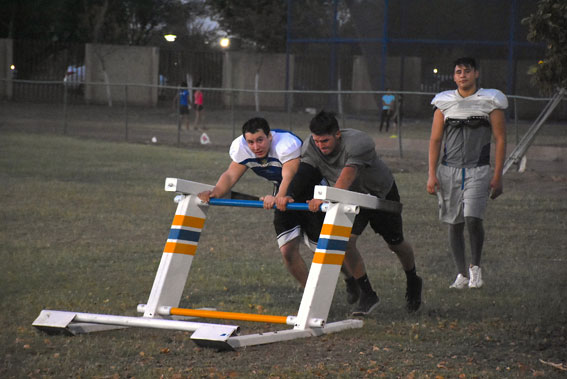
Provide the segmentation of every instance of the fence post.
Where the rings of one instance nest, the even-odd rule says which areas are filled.
[[[124,108],[125,128],[125,139],[127,142],[128,138],[128,86],[126,83],[124,86]]]
[[[67,106],[68,96],[67,87],[64,82],[63,86],[64,86],[63,106],[64,119],[63,128],[63,134],[66,135],[67,133]]]
[[[232,139],[233,141],[236,137],[235,130],[235,103],[234,105],[235,102],[234,97],[235,99],[235,94],[233,89],[231,89],[230,91],[231,97],[230,95],[231,101],[231,115],[232,135]]]
[[[515,138],[516,146],[517,146],[519,142],[518,120],[517,107],[517,100],[518,99],[514,98],[514,110],[515,130],[515,134],[516,140]]]
[[[402,111],[400,107],[401,107],[402,103],[400,100],[401,94],[399,94],[399,95],[395,97],[396,101],[395,105],[396,109],[396,121],[395,119],[398,129],[399,154],[400,158],[403,158],[402,135],[402,127],[401,120],[400,116]]]

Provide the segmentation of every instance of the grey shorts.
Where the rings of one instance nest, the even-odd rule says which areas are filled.
[[[453,224],[464,223],[464,217],[475,217],[483,220],[490,191],[490,183],[492,176],[492,171],[489,165],[471,168],[456,168],[443,165],[439,165],[437,172],[440,188],[438,193],[439,213],[439,217],[442,222]]]

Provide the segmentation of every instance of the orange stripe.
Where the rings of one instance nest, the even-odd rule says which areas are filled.
[[[196,245],[184,244],[177,243],[173,242],[167,242],[164,249],[163,253],[174,253],[178,254],[195,255],[195,254],[197,247]]]
[[[175,215],[173,220],[172,225],[176,226],[180,226],[197,228],[202,229],[204,225],[206,219],[189,216],[181,215]]]
[[[345,237],[349,238],[351,233],[352,227],[348,227],[330,224],[324,224],[321,230],[320,234],[336,236]]]
[[[170,313],[172,315],[206,318],[209,318],[235,320],[259,322],[277,323],[282,324],[287,324],[287,316],[279,316],[265,315],[241,313],[215,311],[177,308],[171,308]]]
[[[329,264],[342,265],[344,258],[344,254],[339,254],[325,253],[315,252],[312,263],[327,264]]]

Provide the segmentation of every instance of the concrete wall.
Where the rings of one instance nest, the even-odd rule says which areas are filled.
[[[282,90],[286,88],[285,82],[286,76],[286,58],[285,54],[255,54],[240,52],[226,52],[224,57],[223,68],[223,88],[228,88],[254,90],[256,73],[259,68],[259,79],[258,90]],[[281,109],[285,103],[285,93],[279,93],[275,94],[269,93],[259,93],[259,99],[260,109],[271,108],[277,108]],[[255,106],[255,93],[251,91],[249,92],[237,92],[234,94],[235,106]],[[225,105],[230,106],[231,102],[231,94],[227,92],[224,95],[224,101]],[[290,57],[290,73],[293,73],[293,59]],[[294,79],[290,76],[289,80],[292,84]]]
[[[154,47],[126,46],[91,44],[87,44],[85,51],[86,80],[85,93],[85,99],[91,103],[108,103],[107,86],[101,84],[105,83],[104,70],[107,74],[110,85],[110,91],[112,102],[122,103],[126,95],[125,86],[115,84],[132,84],[151,85],[155,87],[129,85],[127,95],[128,103],[137,105],[156,106],[158,98],[158,89],[159,49]]]
[[[11,80],[13,75],[12,71],[10,67],[13,63],[13,39],[0,39],[0,99],[7,100],[12,99],[13,93],[13,85]]]

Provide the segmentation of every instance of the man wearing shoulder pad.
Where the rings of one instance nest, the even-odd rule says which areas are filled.
[[[477,81],[479,74],[475,59],[467,57],[456,59],[453,65],[456,90],[445,91],[436,95],[431,103],[435,108],[429,147],[429,172],[427,184],[427,191],[438,196],[440,221],[449,224],[449,241],[457,272],[457,276],[450,288],[480,288],[484,283],[480,266],[484,237],[483,220],[488,197],[494,199],[503,193],[502,175],[506,151],[505,109],[509,106],[506,96],[499,90],[477,88]],[[465,226],[469,234],[472,260],[468,268],[466,264],[464,232]],[[495,139],[494,171],[490,168],[491,138]],[[443,155],[440,161],[441,145],[445,140]]]
[[[288,131],[276,129],[271,130],[267,121],[263,118],[256,117],[246,121],[242,127],[242,135],[238,137],[232,142],[229,152],[232,161],[227,169],[220,177],[212,190],[199,193],[198,197],[207,203],[211,198],[219,198],[227,194],[249,168],[257,175],[266,179],[274,184],[274,193],[261,198],[265,209],[271,209],[276,206],[273,223],[276,232],[278,245],[287,269],[302,287],[305,287],[308,276],[308,269],[299,251],[301,236],[312,251],[315,250],[325,215],[320,212],[314,213],[302,211],[286,210],[287,204],[291,199],[286,196],[290,188],[290,183],[298,171],[304,179],[305,189],[295,191],[295,200],[299,202],[305,202],[313,197],[313,190],[315,185],[326,183],[318,172],[314,170],[306,172],[300,162],[300,158],[302,142],[300,138]],[[348,299],[353,298],[349,302],[358,300],[358,293],[350,293],[347,287]],[[349,278],[349,274],[343,267],[343,273]]]

